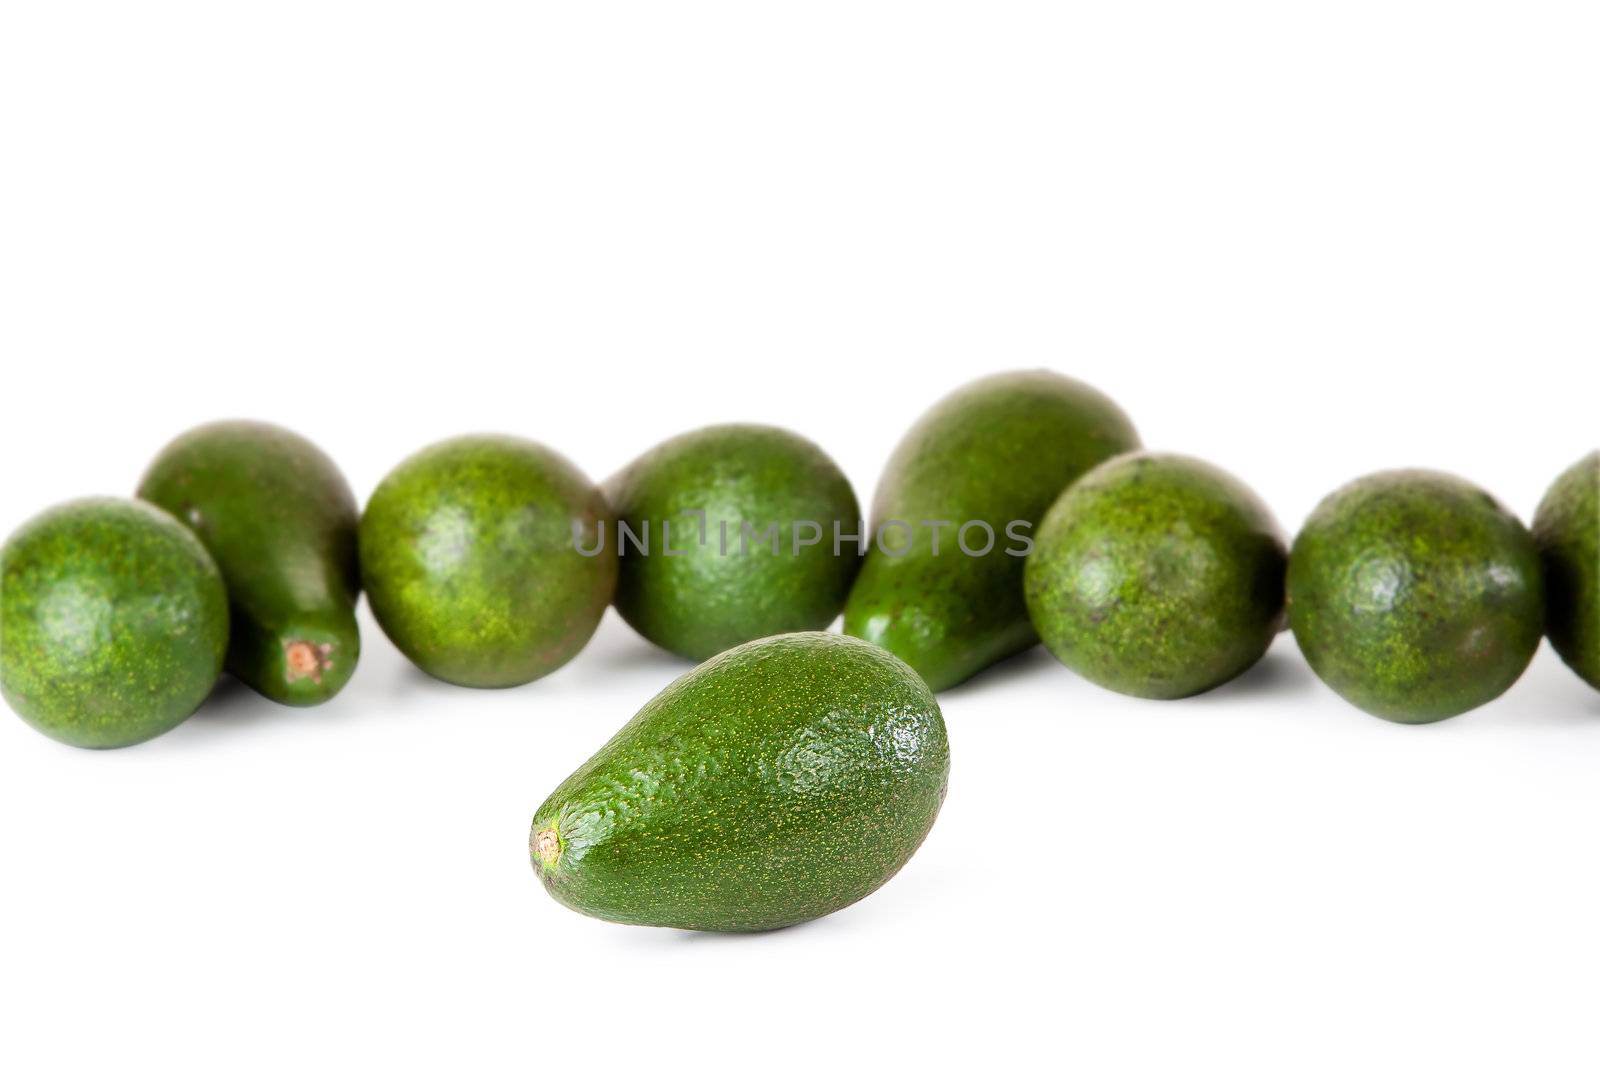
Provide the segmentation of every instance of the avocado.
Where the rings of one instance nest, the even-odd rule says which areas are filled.
[[[232,620],[226,668],[253,689],[276,702],[300,706],[323,703],[339,691],[354,671],[361,647],[354,608],[359,592],[357,549],[358,507],[347,483],[330,458],[308,440],[279,426],[249,421],[221,421],[197,427],[176,438],[159,453],[144,476],[136,494],[176,517],[198,536],[220,568],[229,594]]]
[[[1284,577],[1287,555],[1281,531],[1265,505],[1247,486],[1210,464],[1187,456],[1140,452],[1109,459],[1071,485],[1045,515],[1025,571],[1025,595],[1032,620],[1045,646],[1070,668],[1094,683],[1133,696],[1168,699],[1193,695],[1229,681],[1260,659],[1278,632],[1284,616]]]
[[[667,686],[538,808],[529,838],[533,866],[554,898],[575,911],[616,922],[709,931],[760,931],[793,925],[836,911],[872,893],[899,870],[929,833],[945,794],[949,761],[946,731],[937,703],[923,680],[891,654],[855,639],[827,633],[800,633],[757,640],[715,656]]]
[[[618,520],[617,543],[621,557],[615,603],[621,616],[648,641],[684,657],[700,660],[750,640],[778,633],[826,628],[838,615],[859,565],[860,509],[848,480],[826,453],[804,437],[770,426],[735,424],[708,427],[675,437],[642,454],[603,486]],[[836,529],[853,538],[837,551]]]
[[[1333,492],[1316,507],[1293,543],[1287,574],[1288,617],[1297,642],[1314,671],[1347,701],[1378,717],[1400,723],[1432,723],[1467,711],[1499,696],[1522,674],[1540,640],[1544,612],[1538,554],[1532,537],[1516,517],[1485,492],[1459,477],[1431,471],[1399,470],[1365,476]]]
[[[612,519],[600,491],[570,461],[543,445],[509,436],[468,435],[439,442],[406,459],[382,480],[360,520],[361,575],[374,616],[395,645],[419,668],[449,683],[478,687],[508,687],[531,681],[565,664],[587,643],[600,621],[616,584],[617,556],[609,550],[589,553],[587,540]]]
[[[844,610],[844,632],[887,648],[916,669],[936,691],[953,686],[1000,659],[1026,649],[1038,641],[1023,596],[1023,573],[1034,527],[1066,486],[1106,458],[1140,447],[1132,423],[1109,398],[1081,382],[1043,370],[999,374],[975,381],[946,397],[918,421],[894,450],[877,489],[872,510],[873,541]]]
[[[179,522],[147,502],[90,497],[50,508],[18,529],[0,549],[0,692],[25,721],[52,738],[83,748],[118,748],[151,739],[190,717],[209,693],[221,672],[228,639],[228,603],[221,573],[198,539]]]
[[[1548,490],[1535,513],[1532,531],[1543,565],[1546,600],[1546,629],[1552,645],[1572,670],[1593,687],[1600,691],[1600,449],[1585,456],[1563,473]]]

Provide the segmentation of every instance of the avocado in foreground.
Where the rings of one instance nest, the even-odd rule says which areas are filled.
[[[268,698],[287,705],[316,705],[333,697],[351,677],[359,656],[360,638],[354,609],[359,593],[357,550],[358,508],[349,486],[331,459],[307,439],[272,424],[238,420],[204,424],[176,438],[155,458],[136,493],[186,524],[200,539],[221,569],[231,605],[232,625],[226,664],[228,671]]]
[[[1065,487],[1105,459],[1140,447],[1139,437],[1129,419],[1109,398],[1081,382],[1043,370],[997,374],[971,383],[943,399],[913,426],[893,452],[875,494],[871,522],[876,535],[845,607],[844,632],[887,648],[919,671],[936,691],[953,686],[993,663],[1030,647],[1038,640],[1023,596],[1023,573],[1035,526]]]
[[[533,865],[549,892],[565,906],[589,915],[622,923],[716,931],[760,931],[801,923],[846,907],[876,890],[902,867],[930,831],[945,793],[950,758],[942,715],[928,686],[909,667],[875,646],[839,634],[805,633],[766,638],[729,650],[690,671],[663,690],[545,801],[533,820],[530,843]]]
[[[405,460],[385,477],[373,494],[359,524],[361,575],[374,616],[395,645],[419,668],[447,682],[472,687],[508,687],[531,681],[565,664],[587,643],[600,621],[615,586],[617,557],[610,549],[589,554],[579,549],[612,517],[599,490],[570,461],[543,445],[509,436],[470,435],[439,442]]]
[[[861,561],[856,540],[835,551],[835,530],[859,536],[860,510],[848,480],[826,453],[806,438],[775,427],[737,424],[709,427],[674,437],[639,457],[603,486],[617,518],[633,540],[616,531],[620,566],[615,602],[620,614],[639,633],[660,647],[698,661],[750,640],[779,633],[823,629],[838,616]]]
[[[1378,717],[1401,723],[1432,723],[1464,712],[1498,697],[1523,673],[1541,638],[1544,614],[1539,559],[1532,536],[1519,520],[1480,488],[1452,475],[1403,469],[1357,479],[1323,499],[1293,543],[1286,579],[1290,627],[1313,670],[1346,700]]]
[[[228,638],[228,605],[222,577],[196,536],[157,507],[138,501],[92,497],[51,508],[18,529],[0,550],[0,691],[23,719],[49,737],[84,748],[115,748],[149,740],[188,718],[207,696],[220,674]]]
[[[1284,576],[1287,553],[1280,530],[1264,503],[1247,486],[1207,462],[1175,454],[1133,453],[1102,463],[1068,488],[1047,513],[1026,566],[1025,592],[1030,614],[1044,644],[1063,663],[1095,684],[1134,696],[1168,699],[1190,696],[1229,681],[1261,658],[1281,627],[1284,613]]]
[[[1532,528],[1544,568],[1547,607],[1546,630],[1552,645],[1570,668],[1591,686],[1600,691],[1600,449],[1585,456],[1559,476],[1547,491],[1536,512]]]

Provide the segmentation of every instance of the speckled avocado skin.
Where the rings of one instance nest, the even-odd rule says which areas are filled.
[[[1210,464],[1181,455],[1137,453],[1113,458],[1076,481],[1051,508],[1042,523],[1026,567],[1025,593],[1031,617],[1044,645],[1066,665],[1096,684],[1130,695],[1166,699],[1186,697],[1223,684],[1255,663],[1266,651],[1283,623],[1286,550],[1280,529],[1263,502],[1247,486]]]
[[[885,529],[886,552],[873,543],[845,607],[844,632],[887,648],[919,671],[935,690],[945,689],[1038,641],[1023,598],[1022,579],[1029,542],[1008,538],[1007,525],[1018,519],[1030,525],[1017,529],[1028,540],[1045,512],[1066,486],[1104,459],[1139,447],[1139,437],[1129,420],[1111,400],[1086,384],[1043,370],[997,374],[973,382],[945,398],[919,420],[897,446],[880,481],[871,513],[874,531],[893,519],[910,525]],[[986,554],[965,555],[956,541],[961,523],[982,520],[995,532],[995,546]],[[969,532],[969,548],[980,553],[988,536],[976,525]],[[922,524],[946,520],[954,524],[936,530]]]
[[[910,668],[877,647],[840,635],[812,633],[775,636],[743,645],[707,661],[669,685],[553,793],[536,814],[529,842],[535,869],[555,899],[582,913],[617,922],[710,931],[755,931],[784,927],[826,915],[873,893],[904,865],[932,828],[946,789],[950,756],[944,724],[932,692]]]
[[[398,648],[420,668],[445,681],[474,687],[504,687],[525,683],[551,672],[575,656],[595,631],[615,587],[617,559],[611,550],[585,556],[574,543],[574,521],[592,534],[598,523],[611,523],[610,512],[599,490],[568,460],[542,445],[510,436],[472,435],[442,441],[406,459],[382,481],[370,499],[360,524],[360,555],[363,584],[376,620]]]
[[[222,421],[196,427],[174,440],[157,456],[143,478],[136,494],[175,516],[197,534],[223,573],[233,615],[226,669],[268,698],[289,705],[317,705],[337,694],[353,673],[361,648],[354,609],[359,591],[357,552],[358,508],[349,486],[331,459],[310,441],[281,427],[252,421]]]
[[[604,489],[618,519],[641,540],[649,532],[648,556],[631,541],[623,542],[615,605],[632,627],[654,644],[691,659],[703,659],[749,640],[778,633],[823,629],[839,614],[861,560],[853,541],[834,554],[834,525],[852,536],[859,533],[860,509],[847,479],[825,452],[805,438],[775,427],[736,424],[709,427],[675,437],[644,454],[607,482]],[[670,530],[672,555],[665,554],[662,530]],[[764,543],[761,536],[775,522],[777,535]]]
[[[188,718],[208,695],[220,673],[228,639],[228,602],[220,572],[197,538],[170,516],[145,502],[92,497],[64,504],[42,513],[16,531],[0,551],[0,691],[23,719],[51,738],[84,748],[118,748],[153,738]]]
[[[1402,723],[1431,723],[1467,711],[1499,696],[1522,674],[1542,635],[1543,605],[1539,562],[1532,536],[1511,513],[1479,488],[1452,475],[1405,469],[1358,478],[1324,499],[1308,519],[1292,546],[1287,578],[1289,623],[1310,665],[1325,683],[1353,704],[1381,718]]]
[[[1532,531],[1543,562],[1547,605],[1546,626],[1550,642],[1565,662],[1591,686],[1600,691],[1600,449],[1585,456],[1563,473],[1544,495],[1535,516]]]

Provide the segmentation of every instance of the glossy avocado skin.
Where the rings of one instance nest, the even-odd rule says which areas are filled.
[[[1531,535],[1514,516],[1481,489],[1451,474],[1403,469],[1357,479],[1322,500],[1292,545],[1287,578],[1289,621],[1295,637],[1315,673],[1346,700],[1378,717],[1401,723],[1432,723],[1464,712],[1499,696],[1521,675],[1536,648],[1542,632],[1543,604],[1538,555]]]
[[[1044,644],[1068,667],[1099,685],[1134,696],[1169,699],[1193,695],[1231,680],[1261,658],[1283,624],[1286,550],[1280,529],[1263,502],[1247,486],[1210,464],[1185,456],[1142,452],[1119,456],[1097,467],[1069,487],[1047,513],[1026,566],[1025,593],[1032,620]]]
[[[534,867],[555,899],[579,912],[616,922],[712,931],[758,931],[794,925],[841,909],[873,892],[901,868],[930,831],[945,794],[950,756],[943,720],[931,691],[913,671],[880,648],[837,634],[809,633],[774,636],[726,652],[693,669],[666,688],[558,788],[538,810],[529,840]]]
[[[18,529],[0,550],[0,688],[22,718],[49,737],[83,748],[116,748],[151,739],[188,718],[208,695],[220,673],[228,639],[228,606],[221,574],[200,543],[183,525],[148,503],[110,498],[88,498],[53,507]]]
[[[610,550],[586,557],[574,543],[574,521],[592,536],[597,524],[612,519],[601,493],[570,461],[545,446],[510,436],[472,435],[442,441],[408,458],[386,476],[370,498],[359,528],[362,578],[374,616],[395,645],[420,668],[443,680],[464,686],[503,687],[522,684],[551,672],[575,656],[595,631],[615,587],[617,559]]]
[[[1564,472],[1548,490],[1537,509],[1532,528],[1544,568],[1546,599],[1546,629],[1552,645],[1571,668],[1591,686],[1600,691],[1600,449],[1585,456]]]
[[[354,608],[359,594],[357,551],[358,508],[347,482],[329,457],[308,440],[282,427],[235,419],[198,426],[175,439],[153,460],[136,493],[176,517],[198,536],[220,568],[230,597],[232,624],[227,670],[272,701],[299,706],[320,704],[335,695],[353,674],[361,646]]]
[[[640,553],[632,541],[617,541],[622,552],[615,605],[633,628],[656,645],[698,661],[747,641],[779,633],[826,628],[838,615],[861,561],[853,541],[834,553],[833,527],[858,535],[861,511],[847,479],[825,452],[805,438],[775,427],[736,424],[709,427],[675,437],[638,458],[606,483],[605,492],[619,521],[640,538],[649,530],[648,554]],[[771,523],[777,523],[778,537],[768,544],[759,540]],[[663,529],[670,530],[672,556],[663,551]],[[801,541],[820,536],[818,544],[795,545]],[[744,522],[752,531],[742,539]],[[700,515],[704,511],[704,544]]]
[[[871,513],[874,531],[891,519],[910,524],[909,544],[901,527],[890,528],[884,535],[887,553],[874,540],[845,608],[844,632],[887,648],[918,670],[935,690],[945,689],[1037,641],[1021,588],[1028,544],[1007,537],[1007,525],[1018,519],[1030,524],[1018,531],[1027,538],[1065,486],[1108,457],[1140,447],[1131,422],[1111,400],[1087,385],[1046,370],[998,374],[973,382],[945,398],[919,420],[897,446],[880,481]],[[965,555],[956,541],[961,522],[986,521],[995,534],[994,548],[985,554]],[[981,527],[972,527],[968,546],[978,553],[987,539]],[[936,531],[921,524],[943,520],[954,523]]]

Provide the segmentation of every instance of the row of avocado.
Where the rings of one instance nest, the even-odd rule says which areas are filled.
[[[1258,661],[1287,620],[1315,671],[1354,704],[1397,722],[1433,722],[1494,698],[1520,676],[1544,631],[1575,672],[1600,689],[1600,451],[1581,459],[1550,488],[1530,531],[1484,492],[1450,475],[1410,471],[1371,475],[1327,497],[1289,548],[1267,508],[1244,484],[1199,459],[1143,451],[1130,421],[1103,395],[1057,374],[1033,372],[990,376],[956,392],[923,417],[894,452],[867,525],[839,468],[809,440],[765,426],[716,426],[667,441],[597,488],[558,453],[519,438],[478,436],[447,440],[410,457],[384,479],[362,513],[333,462],[303,438],[262,423],[220,422],[185,433],[155,459],[133,500],[95,499],[58,506],[26,524],[1,549],[0,684],[21,716],[55,738],[91,748],[133,744],[178,724],[202,702],[223,668],[283,704],[318,704],[348,681],[360,651],[354,604],[364,588],[381,628],[414,663],[441,679],[469,686],[516,686],[556,669],[586,644],[609,602],[648,640],[700,663],[652,700],[538,807],[528,842],[533,865],[551,896],[574,910],[613,921],[708,930],[769,930],[825,915],[868,895],[900,870],[930,831],[947,791],[950,749],[935,693],[1040,640],[1083,677],[1126,694],[1177,699],[1224,683]],[[845,635],[818,632],[843,610]]]
[[[182,721],[204,700],[222,666],[270,699],[299,706],[327,701],[351,678],[361,646],[354,606],[363,589],[384,632],[420,668],[451,683],[484,688],[525,684],[568,662],[587,643],[609,603],[650,642],[695,661],[763,636],[824,629],[843,611],[845,632],[891,651],[940,691],[1039,641],[1083,677],[1126,694],[1174,699],[1214,688],[1253,665],[1287,621],[1317,675],[1358,707],[1399,722],[1433,722],[1494,699],[1522,673],[1544,631],[1579,676],[1600,689],[1600,451],[1582,458],[1552,485],[1530,531],[1486,493],[1448,474],[1392,471],[1357,480],[1322,501],[1290,549],[1266,506],[1237,479],[1195,458],[1144,451],[1130,419],[1098,390],[1049,371],[994,374],[954,392],[919,420],[892,453],[866,522],[838,465],[810,440],[774,427],[738,424],[696,430],[660,444],[598,487],[559,453],[517,437],[480,435],[447,439],[408,458],[383,479],[362,512],[337,466],[309,440],[254,421],[210,423],[178,437],[154,459],[133,500],[91,499],[55,507],[26,524],[5,544],[0,685],[19,714],[52,737],[93,748],[145,741]]]

